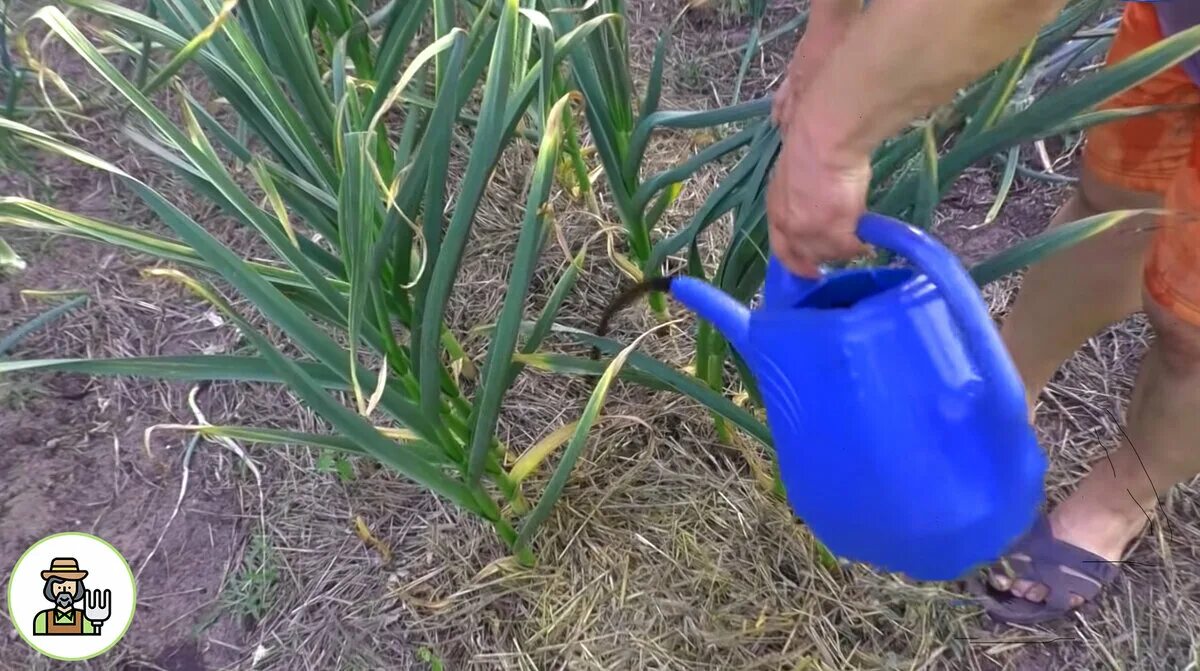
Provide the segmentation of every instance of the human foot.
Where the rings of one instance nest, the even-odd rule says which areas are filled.
[[[1127,507],[1109,491],[1092,493],[1096,488],[1085,482],[1078,492],[1048,515],[1040,517],[1033,529],[1014,546],[1001,562],[991,568],[985,578],[968,581],[972,592],[985,599],[988,611],[994,618],[1004,621],[1029,624],[1057,618],[1095,598],[1119,573],[1119,560],[1126,547],[1146,525],[1146,515],[1131,498]],[[1136,517],[1128,507],[1137,511]]]
[[[1146,513],[1129,498],[1122,500],[1128,506],[1113,506],[1108,502],[1102,503],[1083,500],[1077,495],[1070,498],[1057,507],[1047,518],[1054,539],[1094,554],[1099,558],[1090,562],[1119,561],[1126,548],[1141,532],[1147,524]],[[1046,584],[1027,579],[1010,577],[1001,570],[991,570],[989,574],[989,581],[993,588],[1036,603],[1044,602],[1050,589]],[[1084,601],[1084,597],[1073,593],[1069,599],[1069,608],[1078,608]],[[1028,563],[1030,559],[1027,555],[1017,552],[1009,555],[1009,558]],[[1066,565],[1061,570],[1079,574],[1079,570]],[[1083,579],[1087,576],[1076,575]]]

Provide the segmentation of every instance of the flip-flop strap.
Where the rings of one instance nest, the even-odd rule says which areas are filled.
[[[1047,605],[1056,610],[1065,611],[1072,607],[1071,600],[1073,594],[1080,596],[1085,601],[1091,602],[1102,590],[1103,584],[1089,579],[1070,574],[1057,566],[1058,570],[1042,571],[1051,574],[1041,581],[1048,589],[1046,600]]]
[[[1008,557],[1017,578],[1044,585],[1048,589],[1045,601],[1047,606],[1056,611],[1064,612],[1070,609],[1072,594],[1077,595],[1086,601],[1094,599],[1106,585],[1114,579],[1120,570],[1118,566],[1087,550],[1054,538],[1047,519],[1041,515],[1029,533],[1013,546]]]
[[[1042,565],[1055,568],[1054,573],[1060,573],[1056,566],[1066,566],[1081,574],[1086,575],[1102,585],[1109,583],[1114,579],[1119,571],[1119,567],[1100,556],[1077,546],[1060,540],[1054,537],[1048,521],[1044,515],[1038,518],[1033,529],[1013,546],[1008,554],[1024,554],[1030,557],[1036,565]]]

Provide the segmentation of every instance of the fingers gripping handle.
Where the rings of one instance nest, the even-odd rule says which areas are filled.
[[[909,260],[930,279],[940,292],[967,341],[967,345],[988,386],[995,390],[996,401],[1005,405],[1005,410],[1023,418],[1027,416],[1024,387],[993,322],[977,287],[956,256],[923,231],[895,219],[868,212],[858,222],[858,235],[864,242],[896,252]]]

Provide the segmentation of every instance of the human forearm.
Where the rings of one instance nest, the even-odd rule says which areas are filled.
[[[861,13],[864,0],[811,0],[806,27],[794,50],[788,66],[784,82],[776,94],[771,117],[785,131],[789,127],[795,102],[803,92],[809,79],[821,68],[825,58],[836,50],[846,32]]]
[[[852,19],[844,35],[830,50],[812,48],[807,82],[785,98],[776,113],[784,141],[766,194],[771,250],[791,272],[807,277],[819,276],[822,263],[851,259],[867,250],[857,235],[857,224],[864,210],[872,178],[870,155],[877,145],[912,121],[951,99],[953,93],[1015,53],[1035,36],[1040,26],[1050,22],[1068,0],[873,0],[864,12]]]
[[[862,12],[863,0],[812,0],[803,36],[796,48],[789,66],[789,76],[812,70],[821,63],[809,62],[815,60],[821,60],[834,51],[856,19]]]
[[[863,0],[811,0],[808,18],[805,29],[805,36],[830,33],[843,34],[862,12]]]
[[[822,153],[857,160],[913,120],[951,99],[955,92],[1018,51],[1036,35],[1040,27],[1053,20],[1068,0],[874,0],[865,12],[850,24],[834,53],[830,53],[789,112],[791,123],[801,122],[813,142],[821,144]],[[829,20],[835,8],[826,7],[820,20]],[[815,4],[813,20],[819,19]]]

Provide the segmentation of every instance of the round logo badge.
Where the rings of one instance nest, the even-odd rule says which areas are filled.
[[[97,537],[81,532],[64,532],[45,537],[26,550],[14,566],[7,588],[7,604],[10,618],[23,640],[40,653],[57,660],[78,661],[93,658],[112,648],[125,634],[133,618],[136,596],[136,584],[129,564],[111,544]]]

